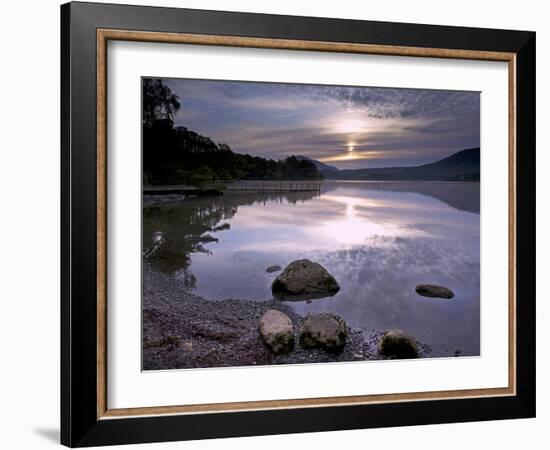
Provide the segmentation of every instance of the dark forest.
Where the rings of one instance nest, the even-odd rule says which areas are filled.
[[[311,161],[298,159],[294,155],[280,160],[269,159],[234,152],[228,144],[215,142],[210,138],[202,135],[183,126],[175,126],[174,121],[175,115],[181,107],[180,99],[160,79],[143,79],[143,104],[142,119],[143,141],[143,169],[145,185],[165,185],[178,184],[201,185],[223,180],[229,181],[241,179],[256,180],[301,180],[322,179],[323,177]]]

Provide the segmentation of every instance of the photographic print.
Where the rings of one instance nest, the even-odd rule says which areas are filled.
[[[480,92],[368,87],[142,77],[142,369],[157,370],[434,358],[479,357],[480,353]]]

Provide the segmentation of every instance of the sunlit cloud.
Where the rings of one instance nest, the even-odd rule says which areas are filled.
[[[354,161],[361,160],[378,159],[382,156],[389,156],[385,154],[388,152],[376,151],[355,151],[355,146],[350,146],[347,153],[324,157],[319,158],[319,161],[327,163],[331,163],[345,161]]]

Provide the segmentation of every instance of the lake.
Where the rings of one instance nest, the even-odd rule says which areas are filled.
[[[307,258],[323,265],[339,282],[341,289],[335,296],[311,301],[292,301],[292,305],[298,313],[329,311],[340,315],[350,326],[380,330],[400,328],[433,347],[437,354],[453,354],[457,348],[465,355],[480,355],[480,246],[479,183],[441,182],[350,182],[326,180],[320,192],[295,192],[263,194],[229,192],[222,196],[196,197],[173,203],[152,205],[144,209],[143,244],[145,249],[151,246],[152,234],[159,231],[165,233],[162,254],[153,260],[155,270],[170,274],[183,289],[210,300],[230,298],[260,300],[272,299],[270,284],[280,272],[266,273],[266,267],[273,265],[285,266],[293,260]],[[453,289],[456,295],[452,300],[427,298],[416,295],[415,286],[422,283],[439,284]]]

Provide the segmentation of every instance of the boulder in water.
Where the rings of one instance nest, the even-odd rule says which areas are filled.
[[[284,270],[272,283],[272,291],[274,296],[283,299],[306,299],[327,297],[335,294],[340,290],[340,286],[333,276],[321,265],[307,259],[295,260],[287,266]]]
[[[454,292],[450,289],[442,286],[429,284],[423,284],[416,286],[416,293],[421,296],[433,298],[438,298],[451,299],[455,296]]]

